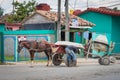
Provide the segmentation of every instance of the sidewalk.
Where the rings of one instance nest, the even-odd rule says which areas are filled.
[[[88,58],[89,59],[83,58],[77,58],[77,62],[80,63],[98,63],[98,59]]]
[[[80,63],[98,63],[98,58],[87,58],[89,59],[83,58],[77,58],[77,62]],[[116,60],[115,64],[120,64],[120,60]]]
[[[79,64],[84,63],[98,63],[98,59],[94,59],[90,58],[86,59],[87,58],[77,58],[77,63],[81,63]],[[6,62],[7,64],[14,65],[20,65],[23,64],[21,65],[25,64],[29,65],[30,63],[30,61],[22,61],[20,62]],[[40,63],[41,64],[46,64],[48,62],[44,61],[46,62],[37,62],[35,61],[34,63],[35,65]],[[64,63],[64,62],[63,61],[63,63]]]
[[[91,64],[98,63],[98,58],[87,58],[89,59],[83,58],[77,58],[77,63],[83,64],[81,63],[86,64],[90,64],[93,63]],[[23,61],[19,62],[5,62],[8,63],[10,65],[15,65],[18,64],[16,65],[21,64],[19,65],[24,64],[28,64],[29,66],[30,62],[31,61]],[[46,65],[47,62],[36,62],[36,60],[34,64],[40,64],[38,63]],[[116,60],[115,64],[120,64],[120,60]],[[64,63],[64,62],[63,61],[63,63]]]

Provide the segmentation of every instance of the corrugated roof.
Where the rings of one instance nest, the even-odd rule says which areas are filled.
[[[58,16],[57,12],[48,11],[38,10],[34,13],[34,14],[27,18],[22,21],[23,24],[26,20],[27,20],[31,18],[32,16],[36,14],[36,13],[41,15],[42,16],[43,16],[48,19],[48,20],[57,22],[58,18]],[[69,23],[71,27],[72,25],[72,19],[76,19],[78,23],[78,26],[84,26],[82,27],[87,26],[94,26],[96,25],[92,23],[81,18],[74,15],[70,15],[70,19]],[[65,25],[65,19],[66,21],[65,17],[65,14],[63,13],[61,13],[61,25]]]
[[[120,10],[110,9],[105,7],[102,7],[98,8],[86,8],[88,9],[79,14],[82,14],[90,11],[95,12],[96,12],[109,15],[120,16]]]

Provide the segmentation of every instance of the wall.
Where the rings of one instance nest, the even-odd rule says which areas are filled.
[[[0,32],[0,62],[3,62],[4,60],[4,53],[3,55],[4,51],[3,49],[5,49],[1,46],[3,46],[3,34],[4,33]]]
[[[10,34],[15,35],[44,35],[42,34],[47,35],[51,35],[51,42],[56,42],[56,39],[52,37],[55,36],[56,36],[56,31],[52,30],[21,30],[19,31],[4,31],[4,35],[12,35]]]
[[[17,52],[18,40],[18,36],[26,36],[26,39],[29,40],[37,40],[38,42],[42,39],[44,39],[48,41],[48,42],[52,42],[52,43],[56,42],[56,31],[52,30],[22,30],[20,31],[5,31],[3,32],[4,36],[3,34],[4,46],[3,44],[4,48],[4,61],[18,61],[25,60],[29,60],[30,56],[29,58],[29,52],[24,48],[19,55]],[[35,59],[46,59],[46,55],[45,54],[41,54],[41,53],[39,54],[35,54]]]
[[[4,23],[0,23],[0,31],[4,31],[5,29],[5,24]]]
[[[111,28],[112,30],[111,26],[112,28],[112,20],[111,16],[107,15],[94,12],[89,12],[79,15],[80,17],[84,19],[94,23],[94,24],[97,25],[90,30],[94,32],[105,33],[111,33]]]
[[[119,38],[120,32],[120,16],[112,16],[113,20],[112,18],[112,24],[113,22],[112,27],[112,41],[115,42],[115,47],[113,51],[113,53],[120,53],[120,36]]]
[[[24,24],[34,24],[38,23],[36,24],[41,23],[54,23],[54,22],[49,20],[43,16],[39,15],[41,14],[35,13],[34,15],[24,22]]]
[[[76,32],[75,35],[75,42],[80,43],[82,43],[82,36],[81,38],[82,33],[80,32]]]
[[[4,62],[4,49],[3,44],[4,46],[3,42],[4,43],[3,37],[3,33],[5,25],[4,23],[0,23],[0,62]]]
[[[51,40],[50,40],[52,35],[4,35],[4,56],[5,54],[4,60],[7,61],[17,61],[26,60],[30,60],[30,58],[29,53],[27,49],[23,48],[19,54],[17,52],[18,41],[19,42],[18,36],[25,36],[26,38],[26,40],[33,41],[31,40],[36,40],[38,42],[44,39],[45,40],[49,42],[51,42]],[[45,59],[46,57],[46,55],[45,54],[40,52],[41,53],[36,53],[35,56],[35,60]],[[55,37],[52,37],[53,39]]]

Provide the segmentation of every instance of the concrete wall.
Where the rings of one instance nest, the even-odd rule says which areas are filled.
[[[22,50],[19,54],[17,53],[18,41],[18,36],[25,36],[26,38],[26,40],[33,41],[31,40],[35,40],[39,42],[39,41],[43,40],[43,39],[48,41],[49,42],[53,41],[50,39],[52,38],[53,39],[56,37],[53,35],[4,35],[4,60],[7,61],[19,61],[26,60],[30,60],[30,58],[28,50],[24,48]],[[46,55],[42,52],[43,53],[39,52],[41,53],[36,53],[35,56],[35,60],[46,59]]]
[[[3,58],[5,62],[6,61],[15,61],[28,60],[30,59],[29,54],[29,52],[25,49],[24,48],[21,52],[21,54],[19,54],[17,53],[18,41],[18,36],[26,36],[26,40],[35,40],[39,42],[40,40],[44,39],[48,41],[48,42],[52,42],[52,43],[56,42],[56,31],[52,30],[32,30],[28,31],[30,30],[24,31],[26,30],[22,30],[18,31],[2,31],[3,33],[4,34],[0,35],[0,39],[2,40],[0,43],[1,44],[2,44],[0,47],[1,47],[0,50],[3,50],[2,53],[3,54],[5,55],[1,55],[1,58]],[[44,53],[40,54],[42,53],[37,54],[36,52],[35,59],[46,59],[46,55]]]

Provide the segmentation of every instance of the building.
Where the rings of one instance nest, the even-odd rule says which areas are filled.
[[[39,27],[39,30],[44,29],[52,30],[50,29],[57,31],[57,27],[56,23],[57,25],[58,16],[57,12],[46,11],[38,10],[34,13],[34,14],[27,18],[25,18],[22,22],[24,29],[25,30],[29,28],[29,30],[32,29],[37,29],[37,31]],[[84,30],[88,30],[86,29],[93,27],[91,26],[95,26],[96,25],[92,23],[76,16],[71,14],[70,15],[69,27],[70,37],[70,41],[80,42],[75,33],[78,32],[83,32]],[[62,35],[61,40],[65,40],[65,22],[66,18],[65,20],[65,15],[63,12],[61,15],[61,37]]]
[[[57,41],[57,33],[56,29],[57,19],[57,13],[48,11],[38,11],[36,12],[30,16],[24,19],[21,23],[22,24],[15,24],[1,23],[0,26],[0,39],[2,40],[0,44],[0,51],[2,52],[2,56],[1,59],[4,59],[6,61],[15,61],[28,60],[29,58],[29,53],[25,48],[19,55],[17,52],[17,47],[19,43],[19,39],[30,40],[34,40],[39,41],[44,39],[48,41],[49,42],[53,42],[53,43]],[[73,15],[70,15],[70,32],[77,32],[84,29],[87,30],[87,29],[92,27],[94,24],[83,19]],[[65,25],[65,16],[63,13],[61,16],[61,29],[64,34],[65,31],[64,29]],[[42,59],[46,57],[45,55],[41,54],[37,54],[35,57],[35,59]],[[77,21],[77,25],[76,27],[76,23]],[[75,23],[73,22],[74,20],[75,22]],[[63,36],[62,36],[63,38],[65,37]],[[72,38],[74,38],[73,36]],[[4,54],[4,58],[3,56]]]
[[[95,24],[97,25],[90,30],[92,32],[94,32],[98,34],[98,35],[101,34],[106,35],[109,43],[110,45],[111,41],[115,42],[115,46],[113,52],[114,53],[120,53],[120,48],[119,50],[120,46],[120,36],[119,38],[120,30],[119,32],[120,26],[120,10],[113,9],[109,9],[105,7],[102,7],[98,8],[89,8],[78,15],[80,17],[84,19],[94,23]]]

